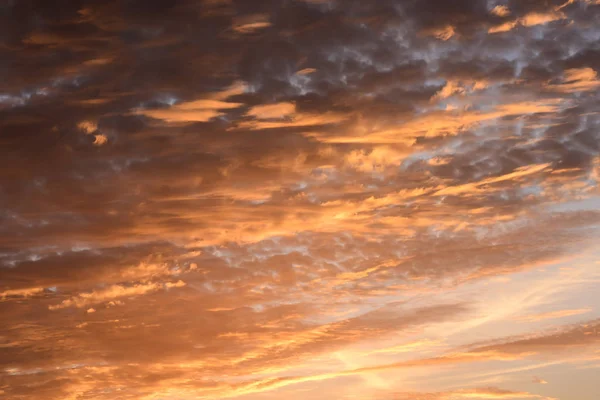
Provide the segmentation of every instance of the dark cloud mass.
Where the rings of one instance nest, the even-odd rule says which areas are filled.
[[[0,397],[10,399],[305,399],[502,399],[595,400],[586,373],[599,368],[597,228],[600,222],[600,2],[596,0],[252,0],[1,0],[0,6]],[[553,368],[583,371],[575,388]],[[476,362],[483,367],[478,376],[460,366]],[[523,377],[521,371],[535,370],[541,378]],[[401,367],[407,373],[402,379],[389,375]]]

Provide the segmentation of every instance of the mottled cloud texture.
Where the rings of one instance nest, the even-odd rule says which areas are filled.
[[[491,399],[597,400],[600,359],[600,259],[596,245],[600,239],[600,2],[593,0],[54,0],[0,1],[0,398],[23,400],[344,399],[440,400]]]

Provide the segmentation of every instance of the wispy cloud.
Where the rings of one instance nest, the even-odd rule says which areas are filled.
[[[107,288],[90,292],[84,292],[63,301],[60,304],[48,306],[50,310],[56,310],[70,307],[83,308],[89,305],[105,302],[109,302],[116,299],[127,297],[138,296],[157,291],[163,288],[176,288],[186,286],[182,280],[176,282],[156,283],[136,284],[132,286],[113,285]]]
[[[567,317],[572,316],[581,315],[593,311],[589,308],[584,309],[576,309],[564,310],[552,311],[543,313],[528,315],[517,317],[517,321],[528,322],[536,322],[545,320],[550,319],[555,319]]]

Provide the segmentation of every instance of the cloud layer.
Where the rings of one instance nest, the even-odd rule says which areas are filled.
[[[0,394],[12,399],[272,399],[534,399],[595,400],[592,376],[598,369],[598,251],[600,156],[600,5],[599,1],[360,0],[186,0],[48,1],[28,0],[0,4],[0,293]]]

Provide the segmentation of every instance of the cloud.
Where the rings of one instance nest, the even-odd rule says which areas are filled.
[[[177,103],[164,108],[142,109],[135,110],[133,114],[142,115],[156,119],[162,120],[168,123],[178,123],[205,122],[219,116],[224,115],[224,110],[236,109],[244,105],[239,103],[223,101],[230,97],[241,94],[246,90],[246,86],[240,82],[234,82],[228,87],[220,91],[207,94],[205,98]]]
[[[308,75],[313,73],[317,71],[315,68],[305,68],[296,72],[297,74],[302,75]]]
[[[555,12],[551,12],[547,13],[531,13],[524,16],[519,22],[523,25],[527,27],[543,24],[565,18],[564,14]]]
[[[597,364],[596,309],[583,313],[596,300],[595,249],[600,219],[597,206],[600,148],[597,84],[599,67],[597,5],[595,1],[486,1],[482,0],[372,1],[193,1],[119,0],[111,2],[59,2],[48,8],[34,2],[5,2],[0,6],[2,75],[0,94],[0,128],[3,153],[0,159],[0,342],[3,397],[23,399],[116,398],[126,399],[255,397],[300,399],[377,398],[378,389],[394,394],[416,387],[423,392],[412,397],[481,396],[488,384],[523,392],[523,373],[550,364],[557,370],[543,394],[554,395],[571,382],[571,371]],[[572,396],[592,392],[582,374]],[[591,326],[555,326],[585,316]]]
[[[78,124],[78,128],[82,130],[87,134],[91,134],[97,131],[98,127],[96,123],[89,121],[83,121]]]
[[[4,300],[8,298],[15,297],[23,297],[27,298],[43,292],[45,290],[42,288],[28,288],[24,289],[10,289],[0,292],[0,299]]]
[[[438,196],[466,194],[475,193],[480,190],[480,187],[488,185],[507,181],[516,180],[523,177],[540,172],[548,168],[551,164],[541,164],[539,165],[523,166],[511,173],[497,177],[485,179],[479,182],[457,186],[444,188],[434,193]]]
[[[551,400],[551,398],[522,391],[517,391],[505,390],[493,387],[487,387],[483,388],[465,389],[446,393],[440,393],[440,399],[455,399],[453,398],[462,399],[523,399],[527,398]]]
[[[510,15],[510,10],[507,6],[503,5],[496,5],[491,11],[491,13],[497,16],[501,17],[505,17]]]
[[[95,135],[95,139],[93,143],[93,144],[97,146],[101,146],[107,143],[108,142],[108,138],[104,135],[102,134],[98,134],[100,135]]]
[[[260,14],[255,14],[257,15],[252,15],[240,17],[236,19],[233,25],[233,30],[239,33],[246,34],[255,32],[266,28],[272,25],[268,19],[268,15]]]
[[[594,329],[598,321],[594,321],[591,325],[583,325],[567,330],[555,335],[540,336],[529,339],[510,339],[497,345],[476,347],[466,352],[457,352],[434,358],[427,358],[409,361],[353,369],[338,372],[304,376],[258,380],[241,384],[230,394],[225,395],[229,397],[252,393],[258,393],[304,382],[319,381],[392,369],[436,366],[448,364],[466,363],[488,361],[507,361],[520,360],[533,355],[542,350],[550,352],[564,346],[569,348],[580,344],[579,338],[587,332]],[[536,398],[551,399],[546,397],[523,392],[515,392],[494,388],[479,388],[475,389],[462,390],[441,394],[445,398],[459,396],[466,398]],[[597,335],[590,336],[597,336],[585,341],[587,345],[592,345],[598,340]],[[521,352],[524,350],[533,350],[528,352]],[[551,343],[550,347],[546,346]]]
[[[489,28],[488,33],[492,34],[510,31],[518,25],[518,21],[509,21],[493,27]]]
[[[545,24],[556,21],[566,19],[566,15],[557,10],[551,10],[553,11],[535,12],[529,13],[515,20],[506,22],[489,28],[488,33],[497,33],[509,31],[519,26],[530,27]],[[502,14],[506,11],[503,9],[498,9]],[[510,14],[503,15],[495,14],[501,16],[506,16]]]
[[[386,348],[378,349],[370,351],[365,354],[382,354],[389,353],[394,354],[414,351],[415,349],[426,348],[438,345],[442,342],[439,341],[426,339],[413,342],[407,343],[396,346]]]
[[[516,318],[520,321],[525,322],[535,322],[550,319],[555,319],[584,314],[592,311],[592,309],[587,308],[585,309],[580,309],[564,310],[554,311],[543,313],[523,316]]]
[[[556,98],[542,101],[532,101],[502,104],[485,111],[470,110],[458,113],[452,110],[434,111],[417,116],[394,128],[378,130],[351,137],[345,136],[329,139],[329,141],[341,143],[363,143],[380,144],[403,143],[413,144],[418,137],[433,138],[459,134],[470,128],[486,123],[510,116],[558,112],[561,101]],[[315,121],[313,125],[324,123]],[[279,125],[271,125],[272,128]],[[285,126],[284,123],[278,126]]]
[[[260,108],[251,110],[250,115],[254,115],[258,118],[255,120],[239,122],[238,128],[255,130],[259,130],[283,128],[302,128],[325,125],[336,124],[347,120],[350,116],[337,113],[325,113],[321,114],[303,113],[290,113],[291,109],[291,105],[281,104],[276,108],[274,107],[263,106]],[[286,117],[289,119],[278,121],[274,119]]]
[[[573,93],[593,90],[600,86],[600,80],[598,79],[597,72],[591,68],[581,68],[579,69],[568,69],[564,71],[564,76],[562,79],[563,83],[557,84],[552,84],[548,86],[551,90],[555,90],[560,92]]]
[[[239,108],[243,105],[239,103],[232,103],[215,100],[209,100],[202,99],[194,101],[185,102],[163,109],[148,109],[136,111],[136,114],[142,115],[156,119],[163,120],[170,123],[179,122],[205,122],[223,114],[222,110]]]
[[[277,104],[273,104],[254,106],[248,111],[247,115],[254,117],[258,119],[279,119],[290,116],[296,112],[296,108],[295,104],[291,103],[279,103]]]
[[[456,33],[454,27],[450,25],[431,31],[431,35],[437,38],[438,39],[445,41],[451,39],[455,34]]]
[[[63,301],[60,304],[48,306],[50,310],[55,310],[72,307],[82,308],[92,304],[107,302],[124,297],[129,297],[138,296],[157,291],[163,288],[178,288],[186,285],[181,280],[176,282],[167,282],[163,284],[158,283],[136,284],[132,286],[113,285],[105,289],[97,290],[90,292],[84,292]]]

